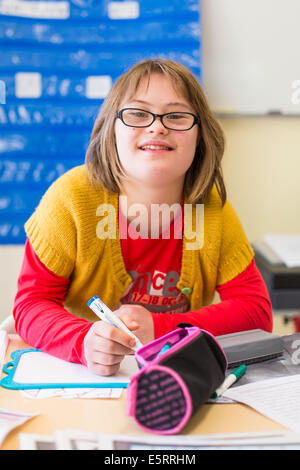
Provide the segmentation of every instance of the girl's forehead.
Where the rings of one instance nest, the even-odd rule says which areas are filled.
[[[132,83],[130,88],[124,91],[124,95],[121,102],[126,102],[133,101],[144,96],[148,96],[154,93],[162,94],[161,95],[163,99],[166,90],[175,97],[183,101],[189,102],[185,95],[183,85],[180,85],[173,80],[167,76],[163,74],[151,74],[153,75],[143,77],[136,83]]]

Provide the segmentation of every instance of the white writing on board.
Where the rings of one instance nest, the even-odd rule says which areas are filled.
[[[106,97],[111,88],[112,84],[112,80],[110,76],[102,75],[104,76],[91,76],[87,77],[86,82],[86,97],[92,99],[101,99]]]
[[[0,3],[0,14],[14,16],[34,18],[57,19],[67,19],[70,15],[70,9],[69,2],[65,1],[44,1],[36,2],[38,1],[14,0],[2,0]]]
[[[108,15],[110,19],[135,19],[139,17],[139,3],[136,1],[125,1],[123,2],[110,2],[108,5]]]
[[[2,80],[0,80],[0,104],[5,104],[6,102],[6,86],[4,81]]]
[[[40,74],[35,72],[20,72],[15,75],[15,93],[16,97],[21,98],[39,98],[42,93],[42,78]]]

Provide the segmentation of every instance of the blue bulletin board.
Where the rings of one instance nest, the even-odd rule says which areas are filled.
[[[0,244],[23,244],[25,240],[24,224],[38,204],[41,197],[51,183],[70,168],[83,163],[94,121],[101,104],[116,78],[136,62],[145,58],[158,57],[170,58],[186,65],[201,80],[201,41],[199,0],[150,0],[128,1],[90,0],[0,0],[0,82],[3,97],[0,102]]]

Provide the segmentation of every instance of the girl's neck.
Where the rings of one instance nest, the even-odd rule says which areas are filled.
[[[153,186],[153,187],[144,185],[144,186],[132,184],[127,183],[122,186],[120,193],[121,196],[126,196],[127,202],[128,207],[133,204],[142,204],[146,207],[151,207],[151,204],[166,204],[171,205],[176,203],[180,203],[182,199],[183,189],[183,184],[176,185],[174,184],[167,187],[159,187]]]
[[[139,215],[142,221],[147,218],[147,225],[145,226],[151,227],[151,218],[153,205],[166,205],[170,207],[177,203],[179,206],[182,201],[183,191],[182,185],[177,187],[174,184],[172,187],[164,188],[136,187],[127,184],[122,187],[120,194],[120,210],[127,219],[129,223]],[[160,232],[165,228],[162,220],[152,222],[158,222]],[[172,212],[171,215],[171,220],[175,214]]]

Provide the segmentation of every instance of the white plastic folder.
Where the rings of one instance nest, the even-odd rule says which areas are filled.
[[[21,349],[11,353],[12,360],[4,365],[3,371],[8,375],[0,380],[0,384],[3,388],[26,390],[26,389],[67,388],[95,388],[99,387],[112,388],[126,388],[130,381],[131,376],[139,370],[134,356],[126,356],[122,362],[118,373],[113,376],[106,377],[97,375],[92,373],[83,365],[68,362],[35,349]]]

